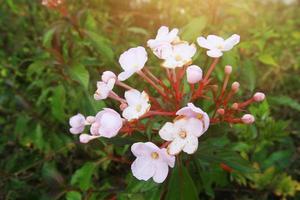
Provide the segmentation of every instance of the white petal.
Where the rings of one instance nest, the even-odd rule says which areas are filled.
[[[129,106],[123,110],[122,116],[129,121],[133,120],[134,119],[138,119],[139,117],[138,113],[136,111],[135,107],[131,106]]]
[[[214,35],[208,35],[207,40],[213,47],[217,47],[221,45],[222,47],[224,44],[224,39],[218,36]]]
[[[165,26],[161,26],[158,30],[156,38],[159,38],[164,36],[168,34],[169,32],[169,28]]]
[[[184,147],[186,143],[186,141],[185,140],[180,138],[177,138],[175,139],[170,143],[168,147],[168,151],[170,155],[175,155],[181,152]]]
[[[203,115],[203,120],[202,118],[203,124],[203,128],[204,126],[203,132],[206,132],[208,129],[210,124],[210,120],[208,115],[205,113]]]
[[[222,56],[223,54],[220,50],[216,49],[212,49],[212,50],[207,51],[207,55],[210,57],[217,58]]]
[[[203,37],[198,37],[197,40],[197,44],[198,42],[199,46],[207,49],[213,49],[214,48],[211,43],[208,42],[207,39],[206,39]]]
[[[124,95],[126,100],[129,106],[130,105],[135,105],[140,103],[141,94],[138,90],[132,89],[127,91],[126,91]]]
[[[186,130],[189,134],[190,135],[192,135],[196,137],[200,137],[203,133],[203,123],[202,121],[195,118],[190,118],[187,123],[185,128]]]
[[[183,151],[189,154],[191,154],[195,153],[198,147],[198,138],[194,136],[188,136],[186,139],[186,143],[183,149]]]
[[[139,157],[132,163],[131,168],[133,175],[134,176],[139,180],[143,180],[147,181],[148,180],[154,175],[155,171],[155,165],[153,164],[153,160],[149,158]]]
[[[68,130],[71,132],[71,133],[77,135],[75,134],[79,134],[83,132],[85,127],[86,126],[81,126],[83,127],[73,127]]]
[[[127,80],[128,78],[134,74],[134,72],[128,71],[123,71],[125,72],[121,72],[118,76],[118,80],[123,81]]]
[[[175,156],[171,155],[168,153],[166,148],[162,148],[160,151],[161,156],[164,161],[167,162],[170,167],[173,168],[175,164]]]
[[[160,150],[156,145],[151,142],[141,143],[143,142],[137,142],[139,143],[135,143],[131,146],[131,150],[133,154],[137,157],[141,156],[145,157],[149,157],[150,158],[152,152],[156,151],[160,151]]]
[[[163,127],[159,130],[159,134],[160,136],[163,140],[170,141],[174,140],[174,133],[175,135],[178,131],[179,130],[175,128],[173,123],[168,122],[166,123],[165,123]]]
[[[227,39],[225,40],[224,47],[224,51],[228,51],[232,49],[235,45],[239,43],[240,39],[240,36],[236,34],[233,35]]]
[[[156,168],[153,178],[154,182],[158,183],[162,183],[166,178],[168,174],[169,168],[168,169],[168,164],[164,162],[158,161],[159,162],[155,162],[155,166]]]

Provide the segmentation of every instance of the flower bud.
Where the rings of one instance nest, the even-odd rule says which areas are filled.
[[[232,67],[229,65],[227,65],[227,67],[226,65],[224,69],[225,73],[226,74],[228,75],[232,73]]]
[[[231,87],[234,92],[237,92],[238,91],[240,86],[239,82],[235,82],[231,85],[233,86]]]
[[[87,120],[85,121],[87,125],[89,125],[95,122],[95,117],[93,116],[89,116],[85,119]]]
[[[219,108],[217,111],[218,114],[223,115],[225,114],[225,110],[223,108]]]
[[[70,130],[71,133],[74,134],[78,134],[82,132],[83,132],[83,131],[85,127],[85,117],[81,114],[80,113],[78,114],[73,116],[69,119],[69,123],[71,127]]]
[[[238,103],[233,103],[232,105],[232,109],[237,110],[239,106]]]
[[[123,101],[120,105],[120,110],[122,111],[129,106],[125,103]]]
[[[245,114],[241,119],[244,124],[252,124],[255,120],[254,116],[250,114]]]
[[[80,142],[83,143],[87,143],[92,140],[97,138],[101,136],[95,136],[87,134],[81,134],[79,137]]]
[[[193,65],[189,66],[186,70],[187,78],[188,83],[193,84],[197,83],[198,82],[202,79],[202,74],[203,76],[202,70],[201,68],[195,65]]]
[[[260,92],[256,92],[258,93],[255,93],[253,97],[254,101],[259,102],[263,101],[265,98],[265,94]]]

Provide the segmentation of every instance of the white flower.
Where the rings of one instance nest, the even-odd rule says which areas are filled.
[[[177,36],[178,32],[178,29],[172,29],[169,33],[169,28],[165,26],[161,26],[158,31],[155,39],[152,39],[148,40],[147,45],[151,48],[153,52],[157,57],[161,59],[165,59],[171,55],[172,51],[172,45],[171,43],[175,41],[179,37]]]
[[[143,91],[141,94],[138,90],[133,89],[125,92],[125,98],[127,102],[128,105],[124,110],[122,114],[124,118],[130,121],[134,119],[138,119],[139,117],[143,115],[150,110],[149,97],[147,93]]]
[[[214,35],[208,35],[207,39],[206,39],[203,37],[199,37],[198,36],[197,41],[200,47],[202,47],[208,49],[207,54],[209,56],[215,58],[221,57],[223,54],[223,52],[231,50],[235,45],[239,43],[240,39],[240,36],[236,34],[232,35],[232,36],[225,40],[222,38],[218,36]]]
[[[97,100],[101,100],[106,99],[109,95],[109,94],[112,90],[115,84],[117,76],[116,78],[116,76],[113,72],[109,71],[105,71],[102,75],[101,79],[102,80],[97,82],[97,89],[94,95],[94,99]]]
[[[161,138],[167,141],[171,141],[171,142],[168,147],[168,153],[172,155],[175,155],[183,151],[189,154],[192,154],[197,150],[198,146],[198,137],[199,137],[204,133],[203,128],[202,122],[199,120],[195,118],[182,118],[172,123],[168,122],[160,129],[159,134]]]
[[[161,149],[151,142],[142,143],[140,142],[132,145],[131,148],[132,153],[137,157],[133,163],[132,162],[131,169],[133,174],[137,179],[146,181],[153,177],[153,180],[157,183],[162,183],[166,178],[168,174],[169,167],[173,168],[175,163],[175,157],[168,154],[166,149],[164,148]]]
[[[131,48],[120,55],[119,62],[121,66],[121,67],[124,71],[125,72],[121,72],[118,76],[119,81],[123,81],[127,79],[135,73],[141,70],[144,66],[148,58],[147,55],[147,53],[144,47],[138,46],[139,47]]]
[[[166,68],[171,68],[173,69],[177,67],[181,67],[188,63],[192,62],[192,58],[196,52],[196,46],[193,44],[190,45],[186,42],[180,42],[174,45],[173,44],[172,52],[165,60],[162,66]]]
[[[208,114],[201,109],[197,107],[192,103],[188,103],[187,106],[182,108],[176,112],[176,115],[179,115],[184,116],[190,118],[195,118],[201,121],[203,125],[203,132],[207,131],[208,127],[209,127],[210,121]]]

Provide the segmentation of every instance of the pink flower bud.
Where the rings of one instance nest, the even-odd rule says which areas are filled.
[[[229,65],[227,65],[227,67],[226,65],[224,69],[225,73],[226,74],[228,75],[232,73],[232,67]]]
[[[234,82],[232,85],[232,89],[235,93],[236,92],[238,91],[240,86],[239,82]]]
[[[129,106],[125,103],[123,101],[120,105],[120,110],[122,111]]]
[[[111,79],[116,79],[117,78],[115,74],[113,72],[109,71],[105,71],[105,73],[104,71],[101,77],[102,81],[106,83],[109,83],[107,82]]]
[[[86,124],[89,125],[95,122],[95,117],[93,116],[88,116],[86,119]]]
[[[254,101],[259,102],[263,101],[265,98],[265,94],[260,92],[256,92],[258,93],[255,93],[253,97]]]
[[[219,108],[217,111],[218,114],[223,115],[225,114],[225,110],[223,108]]]
[[[245,114],[241,119],[244,124],[252,124],[255,120],[254,116],[250,114]]]
[[[203,76],[202,70],[201,68],[195,65],[193,65],[189,66],[186,70],[187,78],[188,83],[193,84],[197,83],[198,82],[202,79],[202,74]]]
[[[69,119],[69,123],[71,127],[70,130],[71,133],[74,134],[78,134],[82,132],[83,132],[83,131],[85,127],[85,117],[81,114],[80,113],[78,114],[73,116]]]
[[[232,109],[237,110],[239,106],[238,103],[233,103],[232,105]]]
[[[92,140],[101,137],[99,136],[95,136],[87,134],[81,134],[79,137],[80,142],[83,143],[87,143]]]

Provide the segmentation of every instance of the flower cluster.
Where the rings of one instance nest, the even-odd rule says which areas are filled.
[[[59,6],[63,3],[63,0],[42,0],[42,5],[43,5],[49,8],[55,8]]]
[[[230,50],[239,43],[240,37],[235,34],[225,40],[215,35],[210,35],[206,38],[200,36],[197,40],[199,46],[207,49],[207,56],[214,58],[205,75],[199,66],[192,64],[192,59],[196,52],[196,45],[180,39],[178,35],[178,28],[170,31],[168,27],[163,26],[158,31],[155,39],[151,39],[146,43],[155,56],[162,60],[161,65],[166,73],[164,81],[153,74],[145,65],[148,59],[147,50],[141,46],[131,48],[120,55],[119,63],[123,71],[117,75],[110,71],[105,71],[97,83],[97,88],[94,94],[94,100],[102,100],[110,98],[119,102],[121,115],[113,109],[105,108],[93,116],[84,117],[81,113],[70,118],[70,133],[75,134],[80,134],[80,142],[85,143],[100,137],[110,138],[122,133],[130,136],[134,131],[143,132],[148,128],[140,121],[151,119],[156,116],[164,116],[166,120],[159,130],[154,130],[161,137],[161,143],[145,142],[134,143],[131,147],[131,151],[136,158],[131,166],[132,173],[137,179],[146,181],[152,178],[155,182],[160,183],[164,181],[168,175],[169,167],[173,168],[175,164],[175,158],[181,151],[191,155],[197,151],[199,137],[207,131],[210,125],[221,122],[250,124],[254,122],[254,117],[250,114],[240,115],[245,111],[245,107],[254,102],[264,101],[265,95],[259,92],[249,99],[243,102],[231,102],[232,98],[238,91],[240,86],[238,82],[233,82],[231,87],[227,89],[232,67],[228,65],[224,70],[225,76],[220,90],[213,81],[211,75],[223,53]],[[143,80],[150,84],[152,93],[148,91],[139,91],[124,82],[135,74],[139,75]],[[198,106],[201,99],[213,102],[212,109],[206,112]],[[112,90],[118,86],[125,90],[123,97]],[[184,90],[184,82],[189,84],[189,91]],[[89,134],[83,132],[86,126],[90,126]]]

